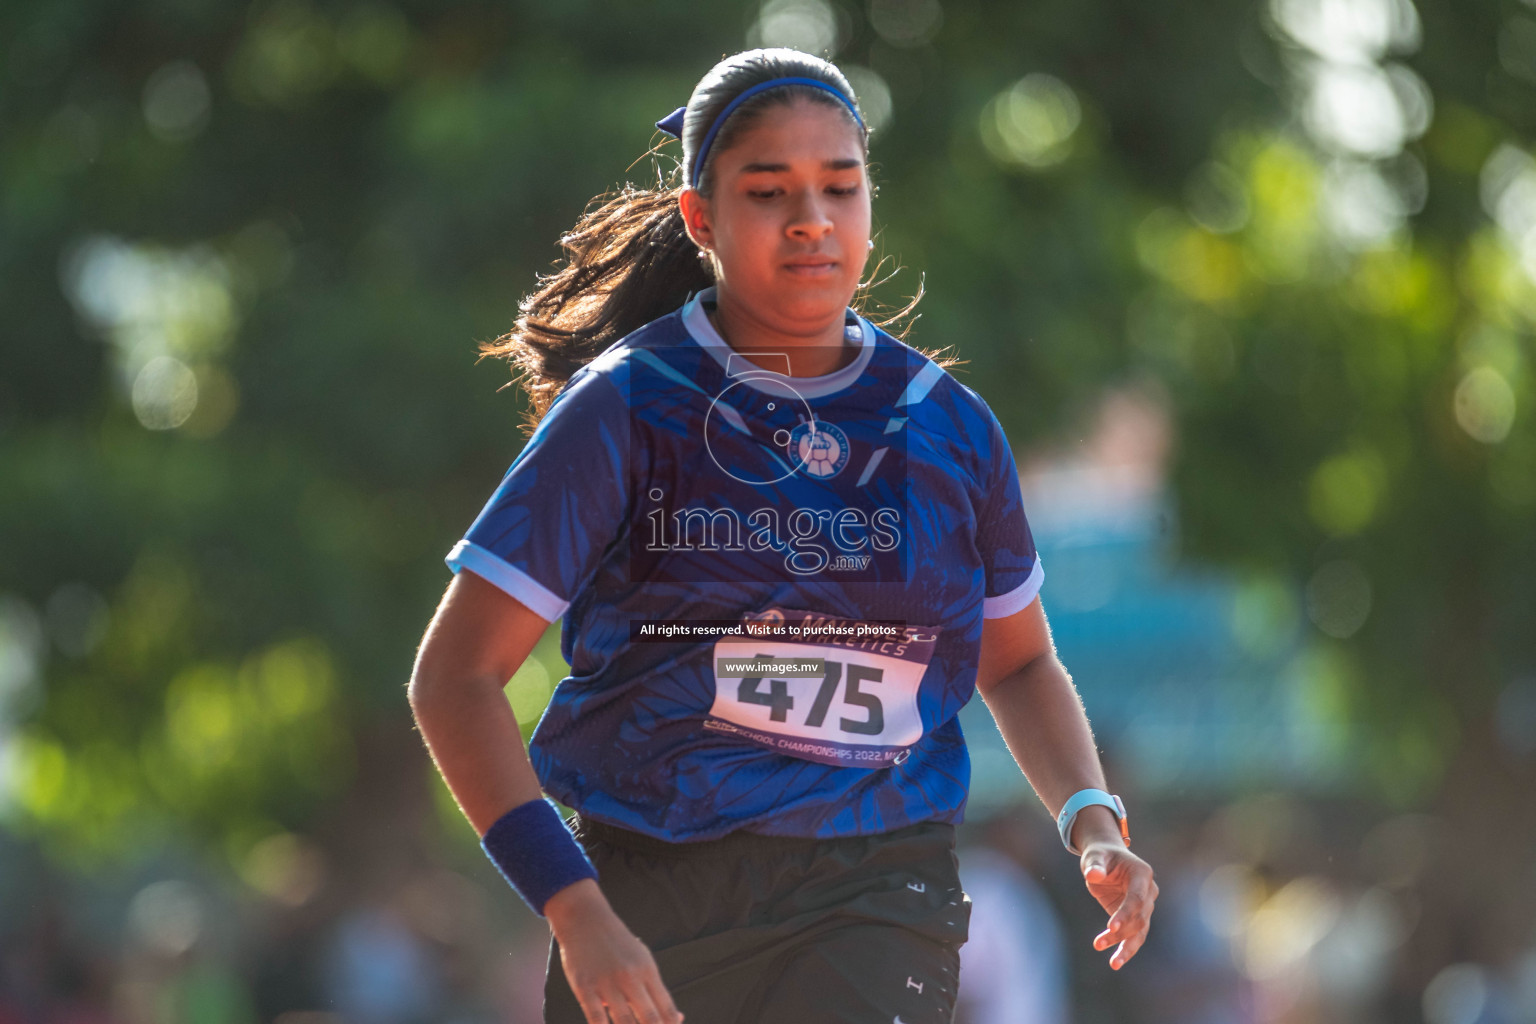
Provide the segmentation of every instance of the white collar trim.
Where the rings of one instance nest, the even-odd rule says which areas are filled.
[[[849,310],[854,322],[847,325],[847,336],[851,339],[856,328],[861,349],[849,364],[831,373],[814,377],[797,377],[773,371],[752,362],[738,353],[718,334],[703,306],[715,298],[716,288],[710,287],[690,298],[681,311],[682,322],[693,340],[714,356],[728,376],[766,393],[781,395],[786,384],[804,398],[822,397],[842,390],[860,377],[872,357],[877,344],[874,328],[867,320]],[[763,381],[761,386],[754,383],[754,379]]]

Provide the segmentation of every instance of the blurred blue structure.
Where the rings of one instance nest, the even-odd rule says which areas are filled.
[[[1337,762],[1328,742],[1330,732],[1313,699],[1298,588],[1273,580],[1247,581],[1233,574],[1179,565],[1176,512],[1157,472],[1082,462],[1025,474],[1026,505],[1047,576],[1041,594],[1058,652],[1081,693],[1100,746],[1123,778],[1110,781],[1152,796],[1221,796],[1246,782],[1326,782]],[[972,700],[960,715],[973,760],[972,807],[978,814],[1028,795],[1028,788],[981,699]]]

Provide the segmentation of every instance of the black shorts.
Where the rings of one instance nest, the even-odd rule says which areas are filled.
[[[599,886],[620,918],[652,951],[664,982],[688,1024],[818,1024],[822,1022],[948,1024],[954,1014],[962,945],[967,939],[971,905],[959,881],[953,824],[925,822],[883,834],[819,840],[736,832],[715,840],[674,844],[576,815],[567,822],[599,872]],[[545,992],[545,1024],[584,1024],[585,1019],[564,975],[557,941],[551,940]]]

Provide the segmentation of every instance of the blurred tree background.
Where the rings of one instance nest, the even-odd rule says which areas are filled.
[[[475,343],[498,336],[588,199],[624,180],[654,182],[653,127],[722,53],[765,41],[830,54],[847,70],[872,121],[880,250],[905,268],[878,293],[893,304],[925,283],[913,344],[955,348],[1019,448],[1071,434],[1082,408],[1110,382],[1150,381],[1167,396],[1179,437],[1174,469],[1183,558],[1238,572],[1256,614],[1254,643],[1304,624],[1308,700],[1325,711],[1342,769],[1336,790],[1387,808],[1437,808],[1458,830],[1459,897],[1498,924],[1489,942],[1523,941],[1536,905],[1536,434],[1531,340],[1536,308],[1536,10],[1513,0],[1274,0],[1267,4],[770,0],[765,4],[472,3],[155,0],[11,0],[0,8],[0,710],[6,824],[76,870],[191,843],[253,885],[281,885],[302,834],[342,859],[383,844],[474,849],[413,734],[403,693],[416,645],[449,576],[442,560],[522,445],[521,404],[503,365],[476,361]],[[508,691],[529,728],[564,668],[552,633]],[[435,799],[440,829],[411,832],[403,806]]]

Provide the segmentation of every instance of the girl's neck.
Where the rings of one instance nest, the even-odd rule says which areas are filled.
[[[787,375],[794,377],[818,377],[832,373],[849,364],[857,356],[860,346],[846,338],[843,312],[823,328],[810,335],[786,334],[764,325],[717,289],[717,299],[713,310],[706,306],[705,311],[716,330],[731,349],[761,368],[778,373],[786,373],[785,358],[789,361]]]

